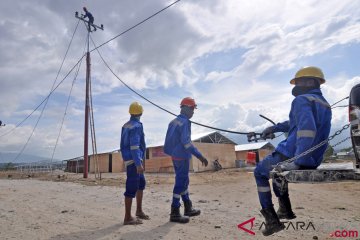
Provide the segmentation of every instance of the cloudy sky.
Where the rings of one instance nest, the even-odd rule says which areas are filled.
[[[326,82],[321,88],[330,105],[349,95],[350,89],[360,81],[360,2],[348,0],[341,1],[289,0],[268,1],[218,0],[181,0],[170,8],[98,49],[116,74],[131,87],[157,104],[175,113],[179,113],[179,101],[186,96],[194,96],[199,106],[192,120],[217,127],[235,131],[260,131],[271,124],[258,116],[262,114],[278,122],[287,120],[292,99],[290,80],[298,69],[304,66],[313,65],[320,67],[325,72]],[[84,60],[75,81],[75,70],[70,74],[54,92],[29,118],[16,128],[46,97],[54,85],[58,85],[79,60],[83,54],[86,41],[86,30],[83,23],[79,23],[64,64],[57,78],[57,74],[79,20],[74,17],[74,11],[81,11],[84,5],[94,14],[96,24],[104,24],[104,31],[99,30],[91,34],[96,45],[103,43],[173,2],[165,0],[142,1],[138,0],[71,1],[51,0],[1,0],[0,7],[0,118],[6,125],[0,129],[0,152],[32,154],[47,157],[52,156],[61,125],[71,87],[74,82],[67,112],[55,153],[55,159],[65,159],[83,155],[83,137],[85,77]],[[91,71],[95,122],[98,151],[103,152],[118,149],[121,127],[129,118],[128,107],[131,102],[138,101],[144,106],[145,111],[142,120],[148,145],[162,144],[168,123],[174,117],[151,105],[126,88],[106,67],[97,52],[93,51],[91,55]],[[347,123],[347,108],[334,108],[333,113],[332,134]],[[240,143],[247,142],[244,135],[230,134],[226,135]],[[193,125],[193,133],[203,133],[211,130]],[[332,145],[348,136],[347,132],[333,140]],[[41,116],[34,133],[24,148],[39,117]],[[348,141],[338,147],[350,147]],[[338,105],[347,105],[346,100]],[[283,139],[279,137],[273,144]]]

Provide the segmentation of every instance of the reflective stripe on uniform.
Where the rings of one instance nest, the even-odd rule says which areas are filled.
[[[180,126],[184,125],[183,124],[183,123],[177,119],[174,119],[172,122],[172,124]]]
[[[269,186],[266,187],[258,186],[257,187],[258,192],[270,192],[271,190]]]
[[[134,160],[127,160],[129,161],[124,161],[125,168],[130,165],[134,164]]]
[[[181,195],[173,193],[173,197],[179,199],[181,198]]]
[[[139,146],[135,145],[136,146],[130,146],[130,149],[133,150],[139,149]]]
[[[133,127],[134,126],[130,123],[126,123],[123,127],[124,128],[128,128],[128,129]]]
[[[304,96],[310,101],[312,101],[320,103],[322,106],[329,108],[331,108],[331,106],[326,102],[325,102],[322,100],[321,99],[310,96]]]
[[[187,143],[189,144],[185,144],[184,147],[187,148],[191,147],[192,145],[192,143]]]
[[[135,161],[133,160],[126,160],[128,161],[124,161],[125,168],[130,165],[135,164]],[[141,163],[143,163],[143,160],[141,160]]]
[[[180,194],[180,195],[184,195],[188,193],[188,189],[187,189]]]
[[[316,134],[316,131],[310,130],[298,130],[297,133],[297,138],[303,137],[314,138]]]

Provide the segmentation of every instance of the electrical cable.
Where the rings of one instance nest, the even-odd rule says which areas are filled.
[[[172,115],[177,116],[176,114],[164,108],[153,102],[139,93],[133,89],[127,84],[116,74],[105,60],[101,54],[99,50],[91,36],[90,37],[90,38],[92,42],[95,47],[94,50],[98,50],[97,51],[100,57],[106,66],[115,77],[126,87],[131,91],[146,101],[158,108]],[[196,122],[190,120],[192,123],[203,127],[211,129],[229,133],[244,135],[247,135],[248,133],[249,132],[244,132],[232,131],[224,129],[214,127]],[[346,99],[347,98],[345,98],[341,100],[332,105],[334,105],[339,102]],[[275,138],[280,136],[284,134],[281,134],[275,137]],[[257,133],[255,134],[259,134],[261,133]]]
[[[181,1],[182,0],[178,0],[168,5],[162,9],[153,14],[145,19],[136,24],[124,31],[112,38],[96,47],[89,52],[92,52],[105,45],[117,38],[133,29],[147,21],[152,18],[169,8],[177,3]]]
[[[30,140],[34,133],[38,125],[46,107],[49,99],[49,97],[47,97],[40,114],[35,124],[31,133],[26,142],[21,150],[14,159],[13,162],[15,162],[21,155],[24,151],[30,141]],[[50,94],[54,89],[55,85],[59,75],[61,71],[66,58],[70,48],[76,32],[77,32],[78,26],[80,22],[80,20],[78,20],[77,24],[74,31],[71,39],[68,45],[66,52],[59,69],[57,73],[56,77],[51,88]]]
[[[0,138],[6,135],[7,135],[12,132],[17,128],[20,126],[40,107],[51,95],[66,79],[75,68],[82,60],[86,55],[83,55],[77,62],[70,70],[65,76],[49,94],[44,98],[42,102],[40,102],[34,110],[26,117],[20,122],[19,123],[15,125],[15,127],[1,135],[0,134]]]
[[[346,97],[336,102],[329,107],[333,108],[333,106],[342,101],[349,98],[349,96]]]
[[[58,143],[62,130],[64,123],[68,108],[68,107],[70,100],[73,88],[79,72],[81,66],[81,62],[80,62],[74,76],[73,80],[68,97],[67,102],[64,113],[61,124],[58,135],[56,141],[53,151],[52,155],[51,160],[50,162],[52,163]],[[83,56],[85,54],[86,42],[85,45],[83,52]]]
[[[90,35],[90,38],[98,53],[100,57],[106,66],[115,77],[125,86],[131,91],[146,101],[160,109],[174,116],[176,116],[178,115],[164,108],[153,102],[139,93],[133,89],[127,84],[118,76],[116,74],[105,60],[101,54],[98,48],[96,48],[96,45],[94,41]],[[229,133],[247,135],[248,133],[249,132],[244,132],[232,131],[224,129],[214,127],[203,124],[197,122],[191,121],[191,123],[204,127],[220,131]]]

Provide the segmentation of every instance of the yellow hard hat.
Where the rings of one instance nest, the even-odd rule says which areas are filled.
[[[132,115],[139,115],[143,113],[143,108],[141,104],[137,102],[133,102],[133,104],[132,102],[129,108],[129,113]]]
[[[304,77],[313,77],[319,79],[320,83],[321,84],[325,83],[324,75],[321,69],[317,67],[311,66],[306,66],[308,67],[304,67],[297,71],[294,78],[290,81],[291,84],[295,84],[295,79],[296,79]]]

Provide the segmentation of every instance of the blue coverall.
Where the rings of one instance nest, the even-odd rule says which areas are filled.
[[[325,140],[329,137],[331,125],[331,119],[332,115],[330,106],[323,96],[320,89],[313,89],[307,93],[298,96],[293,100],[289,116],[289,120],[274,126],[274,132],[288,132],[288,137],[279,144],[273,153],[258,163],[255,169],[254,173],[256,181],[260,203],[263,209],[272,207],[271,193],[269,181],[269,174],[275,165],[280,162],[298,155]],[[319,148],[308,154],[295,160],[295,164],[299,166],[303,169],[315,169],[320,165],[327,147],[327,143]],[[288,195],[288,191],[281,192],[280,188],[274,180],[273,182],[273,189],[277,197]]]
[[[132,116],[128,122],[123,125],[121,134],[120,149],[124,163],[126,167],[127,176],[126,185],[126,190],[124,194],[126,197],[135,198],[137,190],[144,190],[146,183],[145,179],[144,174],[138,174],[136,167],[141,165],[146,152],[146,148],[143,129],[142,123],[140,122],[138,118]]]
[[[164,146],[164,152],[172,157],[173,164],[176,176],[175,179],[175,183],[173,193],[172,207],[179,208],[180,206],[180,196],[183,201],[190,201],[188,189],[189,183],[189,168],[191,156],[192,154],[198,158],[202,157],[202,155],[192,143],[191,140],[191,123],[188,117],[182,114],[180,114],[173,120],[169,123]]]
[[[85,12],[84,18],[88,18],[89,20],[89,24],[93,24],[94,20],[94,18],[92,14],[90,12],[86,11]]]

